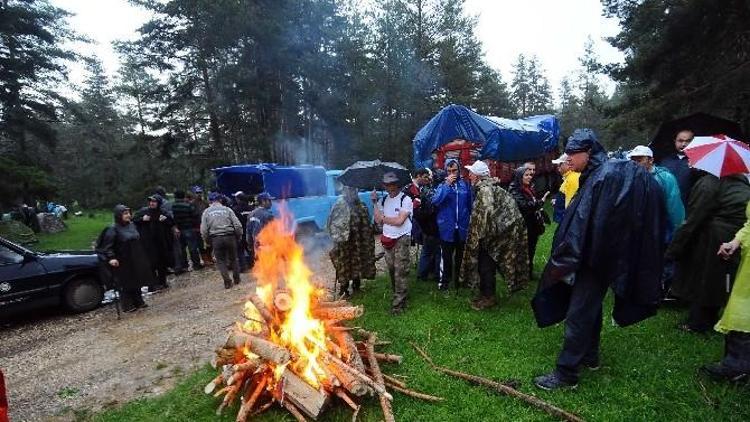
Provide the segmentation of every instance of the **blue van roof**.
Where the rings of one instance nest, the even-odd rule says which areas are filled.
[[[242,191],[248,194],[255,194],[265,191],[275,198],[291,198],[307,196],[319,196],[326,195],[326,170],[321,166],[306,165],[294,166],[282,166],[270,163],[262,163],[260,164],[249,164],[220,167],[212,170],[216,177],[216,184],[219,191],[225,194],[230,195],[237,191]]]

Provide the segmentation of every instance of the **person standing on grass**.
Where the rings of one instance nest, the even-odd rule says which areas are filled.
[[[524,219],[527,231],[528,249],[528,263],[529,279],[533,279],[533,264],[535,252],[539,237],[544,233],[545,227],[545,216],[543,208],[549,192],[546,192],[541,199],[537,199],[532,183],[535,172],[535,167],[528,166],[532,163],[528,163],[523,166],[516,169],[511,183],[509,189]]]
[[[360,290],[362,279],[374,279],[376,274],[373,239],[374,235],[368,210],[359,198],[357,189],[345,185],[342,190],[342,194],[336,201],[333,206],[327,222],[327,230],[334,244],[329,254],[336,272],[336,282],[339,287],[337,294],[347,297]]]
[[[725,342],[724,357],[720,362],[703,366],[702,370],[710,376],[719,379],[734,382],[747,380],[750,376],[750,202],[748,202],[745,211],[746,222],[730,242],[722,243],[717,254],[727,261],[741,249],[741,261],[730,296],[721,318],[715,327],[716,331],[725,334]]]
[[[135,213],[133,220],[138,230],[156,279],[154,284],[148,286],[150,292],[155,292],[168,288],[167,279],[167,268],[173,264],[174,252],[172,245],[174,224],[172,216],[166,212],[162,206],[162,197],[158,195],[153,195],[148,198],[148,205]]]
[[[461,262],[468,229],[472,203],[471,189],[468,183],[460,177],[460,168],[458,160],[448,158],[445,165],[447,175],[444,181],[436,189],[432,199],[432,204],[437,210],[437,221],[441,245],[441,252],[443,267],[442,278],[438,286],[439,290],[448,290],[452,281],[458,289],[458,275],[461,269]]]
[[[621,326],[633,324],[654,315],[660,298],[663,248],[662,229],[665,224],[660,187],[654,178],[634,162],[622,160],[608,160],[606,152],[591,129],[576,129],[564,149],[572,170],[581,172],[579,191],[569,206],[554,237],[551,254],[543,273],[532,306],[538,326],[545,327],[565,321],[564,341],[555,370],[550,373],[536,377],[533,384],[546,390],[577,387],[580,368],[598,369],[603,300],[610,285],[615,295],[613,314],[614,321]]]
[[[520,290],[528,283],[526,248],[526,232],[524,222],[512,196],[502,188],[498,179],[490,177],[490,171],[486,163],[478,159],[470,166],[465,166],[469,171],[469,179],[474,188],[474,200],[466,246],[464,250],[463,264],[461,272],[462,281],[473,288],[477,287],[476,279],[478,275],[478,296],[470,303],[473,309],[480,310],[497,305],[495,276],[497,267],[500,266],[511,293]]]
[[[391,314],[395,316],[404,312],[407,305],[407,295],[410,260],[411,232],[412,228],[411,217],[413,210],[413,203],[409,196],[400,191],[397,174],[391,172],[386,172],[382,179],[387,195],[379,201],[377,192],[373,191],[370,196],[374,206],[374,220],[376,224],[382,224],[383,228],[381,242],[385,251],[385,257],[393,291]]]
[[[677,297],[690,303],[687,320],[678,326],[679,329],[690,332],[708,332],[715,325],[719,318],[719,313],[729,297],[730,289],[726,282],[727,277],[733,279],[739,264],[737,256],[725,261],[716,255],[716,247],[736,233],[745,222],[745,206],[750,198],[750,184],[744,175],[738,174],[719,178],[706,172],[692,187],[687,210],[687,217],[683,224],[677,229],[667,250],[667,256],[675,261],[675,277],[671,292]]]
[[[440,283],[440,242],[435,210],[432,200],[434,193],[432,186],[432,175],[430,169],[422,168],[414,172],[413,182],[405,187],[402,191],[412,198],[414,209],[412,223],[412,238],[413,242],[422,246],[417,266],[417,279],[423,281],[428,279],[430,273],[434,274],[436,284]]]
[[[198,234],[193,228],[197,213],[195,206],[187,200],[185,191],[177,190],[174,193],[175,201],[172,207],[172,211],[174,218],[176,231],[178,236],[179,246],[179,260],[175,265],[182,271],[188,270],[188,264],[186,250],[189,252],[190,259],[192,263],[193,270],[199,270],[203,268],[200,259],[200,253],[198,243]]]
[[[211,245],[215,259],[223,280],[225,289],[231,289],[233,280],[235,285],[241,283],[240,270],[237,255],[237,240],[242,234],[242,227],[239,220],[231,209],[221,204],[222,195],[217,192],[210,192],[209,197],[210,206],[204,212],[202,216],[200,232],[203,239]],[[230,279],[228,267],[232,269],[232,279]]]
[[[114,224],[106,229],[97,245],[97,254],[104,263],[109,266],[113,281],[120,294],[120,301],[123,312],[132,312],[139,308],[147,307],[142,297],[141,286],[146,285],[153,285],[153,275],[148,265],[149,259],[142,244],[139,232],[133,223],[130,209],[124,205],[118,205],[113,209]]]

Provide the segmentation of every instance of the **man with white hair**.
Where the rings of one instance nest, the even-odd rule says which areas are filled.
[[[488,165],[479,159],[471,165],[465,167],[469,172],[469,180],[474,190],[474,204],[470,217],[469,230],[463,256],[463,264],[460,275],[463,283],[476,287],[477,277],[479,294],[471,303],[472,309],[481,310],[497,305],[495,275],[499,265],[511,292],[522,289],[528,282],[527,236],[524,220],[512,196],[502,188],[498,179],[491,177]]]
[[[642,145],[638,145],[626,155],[628,158],[643,167],[656,178],[664,193],[664,202],[669,224],[665,238],[666,244],[670,241],[673,233],[676,229],[685,219],[685,211],[681,196],[681,192],[676,178],[670,171],[665,168],[654,165],[653,151],[649,147]]]

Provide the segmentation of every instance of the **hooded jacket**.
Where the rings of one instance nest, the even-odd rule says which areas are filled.
[[[153,284],[153,274],[150,270],[149,261],[138,231],[132,222],[125,223],[122,218],[124,212],[130,209],[124,205],[118,205],[113,209],[114,224],[106,229],[96,251],[100,258],[102,274],[105,280],[109,280],[117,288],[133,290],[145,285]],[[114,258],[119,261],[119,267],[112,267],[107,263]]]
[[[633,162],[624,160],[607,160],[606,150],[594,139],[590,144],[590,160],[581,175],[579,191],[565,212],[564,217],[554,237],[551,254],[532,304],[537,322],[541,328],[564,320],[569,305],[571,289],[577,273],[586,272],[612,287],[615,295],[614,319],[622,327],[638,322],[655,314],[660,295],[663,248],[662,234],[666,220],[661,191],[656,180],[644,169]]]
[[[437,208],[437,222],[439,234],[442,241],[449,242],[455,241],[454,237],[454,233],[456,229],[458,230],[460,241],[464,242],[467,237],[472,204],[472,194],[470,185],[459,177],[452,187],[444,182],[437,187],[432,198],[432,205]],[[445,170],[452,163],[458,164],[458,161],[454,159],[447,159],[445,165]]]

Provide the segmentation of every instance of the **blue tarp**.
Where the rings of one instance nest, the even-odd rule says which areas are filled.
[[[294,198],[308,196],[321,196],[326,195],[326,170],[320,166],[280,166],[273,164],[256,164],[254,165],[237,165],[213,169],[216,179],[216,185],[219,191],[227,196],[239,191],[253,195],[265,191],[275,198]]]
[[[553,115],[539,115],[516,120],[484,116],[474,112],[464,106],[452,104],[444,108],[425,125],[416,135],[413,142],[415,168],[432,167],[433,163],[432,152],[455,139],[462,139],[482,145],[480,153],[480,158],[511,162],[537,158],[556,149],[560,130],[558,120]]]

